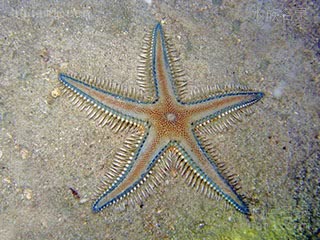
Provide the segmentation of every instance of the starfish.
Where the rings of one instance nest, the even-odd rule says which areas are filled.
[[[126,201],[130,203],[139,202],[153,193],[158,185],[164,182],[167,176],[173,172],[177,175],[181,175],[188,184],[204,195],[210,198],[222,198],[237,210],[246,215],[250,214],[249,208],[244,200],[244,196],[239,193],[240,186],[235,175],[226,170],[226,165],[218,159],[217,153],[209,139],[210,135],[220,133],[241,119],[247,108],[260,100],[265,94],[245,87],[229,85],[224,87],[214,86],[194,90],[189,93],[183,71],[179,63],[179,57],[171,41],[164,33],[162,26],[159,22],[149,34],[145,36],[138,68],[138,77],[139,91],[135,88],[127,88],[110,81],[70,74],[60,73],[59,79],[72,102],[82,110],[86,111],[90,119],[94,119],[102,126],[107,126],[116,132],[127,131],[128,136],[115,155],[111,167],[107,172],[92,207],[93,212],[97,212],[117,203]]]

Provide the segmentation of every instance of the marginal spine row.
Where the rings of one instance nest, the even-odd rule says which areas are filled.
[[[146,100],[142,91],[137,89],[133,88],[126,87],[122,85],[112,81],[96,78],[97,77],[92,78],[88,76],[83,76],[76,73],[70,72],[66,74],[73,78],[77,79],[82,82],[89,85],[91,87],[104,91],[113,95],[118,95],[125,98],[130,99],[134,101],[144,101]]]
[[[220,134],[226,131],[231,127],[235,126],[237,122],[241,122],[243,120],[243,116],[251,114],[253,110],[249,108],[245,108],[245,106],[242,106],[238,108],[231,109],[218,115],[214,117],[209,117],[201,122],[200,122],[195,126],[194,130],[198,136],[202,135],[203,134]]]
[[[152,73],[152,46],[154,42],[153,38],[152,33],[147,33],[149,34],[146,34],[143,40],[143,45],[141,49],[141,52],[137,69],[138,74],[137,81],[138,84],[140,88],[144,93],[147,102],[152,102],[156,101],[156,92],[155,83],[153,82]]]
[[[128,202],[133,205],[133,204],[137,203],[141,204],[142,201],[148,197],[156,192],[157,187],[164,183],[165,179],[166,179],[170,172],[169,171],[171,165],[171,161],[167,154],[165,153],[158,157],[158,158],[152,167],[145,176],[141,179],[139,183],[133,191],[132,190],[129,196],[128,201]]]
[[[250,89],[246,86],[241,85],[237,84],[229,84],[227,85],[214,85],[208,86],[201,88],[195,88],[191,91],[186,100],[187,103],[194,103],[200,101],[204,99],[213,98],[216,96],[220,96],[220,95],[237,93],[240,91],[255,91],[251,89]]]
[[[221,196],[218,193],[215,188],[202,174],[198,172],[198,169],[193,166],[192,165],[189,156],[186,155],[178,149],[175,149],[175,157],[176,161],[175,163],[175,167],[177,171],[184,179],[188,186],[189,186],[193,188],[198,192],[209,198],[213,198],[219,200],[220,200]]]
[[[201,143],[201,146],[205,149],[203,150],[207,153],[208,159],[218,170],[220,174],[223,178],[227,180],[233,189],[233,190],[239,194],[239,190],[241,189],[240,180],[239,176],[229,169],[227,167],[225,163],[220,160],[218,152],[217,152],[212,143],[205,135],[198,135],[197,137]]]
[[[102,127],[107,126],[116,133],[121,131],[128,130],[139,127],[143,124],[137,120],[128,116],[117,113],[111,109],[107,108],[103,108],[93,102],[85,96],[76,91],[70,87],[62,85],[62,91],[70,100],[72,104],[80,109],[80,111],[85,111],[89,119],[93,119]]]
[[[169,156],[167,151],[166,151],[155,158],[150,165],[147,170],[147,172],[143,173],[138,181],[124,192],[118,196],[108,202],[108,204],[103,206],[103,208],[108,207],[112,205],[124,202],[126,200],[129,204],[133,205],[137,203],[141,204],[144,199],[155,193],[157,187],[163,183],[169,174],[169,170],[171,167],[171,160]],[[110,186],[108,190],[103,191],[103,186],[100,190],[103,192],[98,199],[100,199],[105,196],[107,196],[106,193],[117,184],[118,179],[120,179],[123,174],[131,163],[130,160],[124,160],[125,158],[119,160],[113,168],[114,176],[107,176],[107,178],[116,179],[111,185],[108,181],[104,184],[109,184]]]
[[[112,187],[113,188],[117,187],[121,181],[132,167],[134,163],[135,155],[138,151],[138,149],[143,141],[145,137],[145,129],[139,127],[134,129],[130,135],[125,141],[122,147],[117,150],[116,154],[111,166],[108,170],[102,181],[102,185],[98,189],[96,196],[98,197],[109,191]]]
[[[219,200],[222,198],[224,198],[228,204],[226,206],[232,205],[236,208],[241,212],[248,214],[247,210],[240,209],[239,207],[232,202],[232,199],[223,197],[220,190],[211,182],[209,178],[204,175],[193,163],[192,159],[182,150],[176,147],[174,150],[175,159],[175,163],[174,165],[177,171],[184,179],[187,184],[198,192],[209,198]],[[240,188],[236,175],[229,174],[231,173],[225,169],[225,165],[221,162],[217,162],[216,165],[222,171],[222,176],[230,182],[231,186],[234,190],[234,191],[238,191]],[[215,150],[211,150],[211,154],[213,155],[213,158],[217,158]],[[238,195],[243,199],[244,199],[244,195]]]
[[[169,57],[169,64],[171,72],[173,79],[173,83],[175,87],[175,92],[177,96],[178,100],[184,102],[186,99],[187,93],[187,82],[185,78],[185,73],[181,65],[180,61],[180,57],[178,51],[176,50],[171,38],[166,35],[165,36],[165,40],[167,48],[167,52]]]

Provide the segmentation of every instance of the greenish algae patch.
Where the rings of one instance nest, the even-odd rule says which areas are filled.
[[[232,222],[226,222],[225,225],[216,225],[217,221],[216,216],[212,218],[212,222],[205,221],[205,224],[194,223],[193,227],[190,227],[191,223],[185,223],[189,226],[176,226],[176,230],[171,239],[206,239],[229,240],[257,240],[266,239],[270,240],[293,239],[297,239],[298,235],[295,235],[294,221],[293,217],[289,215],[289,213],[282,210],[274,210],[268,214],[265,219],[258,219],[260,220],[253,219],[250,221],[246,220],[244,216],[238,216],[233,219]],[[226,220],[221,219],[221,222]]]

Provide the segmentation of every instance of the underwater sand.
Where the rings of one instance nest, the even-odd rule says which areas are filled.
[[[42,1],[0,2],[0,223],[0,239],[257,239],[316,239],[320,237],[319,163],[320,121],[320,82],[319,5],[315,1],[302,5],[297,1],[189,1],[152,1],[150,6],[146,1],[72,1],[65,3]],[[226,207],[225,201],[208,199],[187,186],[181,178],[169,177],[165,184],[160,186],[157,193],[144,201],[142,206],[117,206],[109,208],[99,214],[93,214],[91,210],[92,198],[116,150],[124,140],[125,135],[114,135],[109,129],[98,127],[95,122],[88,120],[83,112],[72,106],[66,97],[53,95],[58,83],[57,72],[68,70],[82,74],[107,79],[130,86],[135,86],[137,61],[144,34],[160,20],[165,20],[164,29],[172,39],[181,55],[181,63],[186,72],[189,88],[222,83],[241,83],[266,93],[265,99],[255,106],[253,114],[223,134],[211,138],[220,154],[222,160],[239,175],[243,192],[247,196],[252,215],[251,221],[230,207]]]

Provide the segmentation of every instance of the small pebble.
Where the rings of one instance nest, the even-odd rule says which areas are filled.
[[[32,190],[30,189],[25,189],[23,193],[23,194],[27,200],[31,200],[32,198]]]
[[[56,98],[60,96],[61,95],[61,91],[58,87],[56,88],[53,90],[52,89],[51,96],[54,98]]]
[[[81,204],[87,203],[86,202],[90,199],[87,198],[81,198],[79,202]]]
[[[4,183],[11,184],[11,180],[8,178],[4,178],[3,181]]]
[[[22,159],[26,159],[29,155],[30,153],[26,148],[22,148],[20,151],[20,152]]]
[[[41,50],[39,54],[41,58],[42,58],[44,62],[48,62],[50,58],[50,56],[48,50],[45,48]]]
[[[204,228],[206,224],[204,223],[206,222],[203,222],[199,223],[199,227],[198,225],[199,229],[200,229]]]

